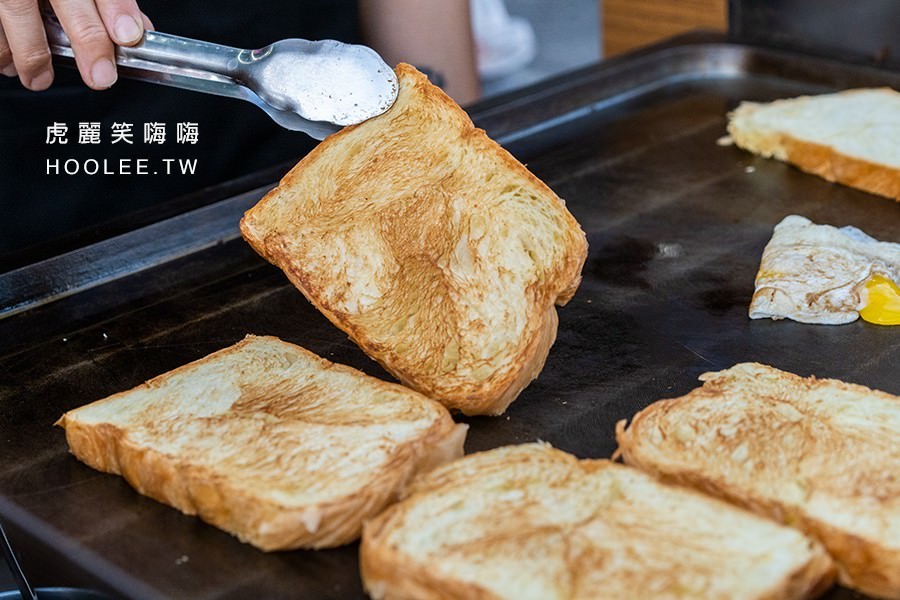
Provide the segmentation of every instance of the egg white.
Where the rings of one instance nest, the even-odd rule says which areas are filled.
[[[755,290],[749,309],[750,319],[772,318],[777,319],[787,318],[804,323],[829,324],[843,324],[855,321],[866,302],[865,284],[871,276],[878,274],[896,283],[900,283],[900,244],[878,241],[855,227],[836,228],[828,225],[818,225],[803,216],[791,215],[782,220],[775,228],[771,239],[764,250],[755,283]]]

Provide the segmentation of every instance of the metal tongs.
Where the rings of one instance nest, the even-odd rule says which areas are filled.
[[[0,598],[8,599],[17,598],[21,600],[109,600],[108,596],[91,590],[65,587],[35,588],[29,583],[18,561],[4,529],[0,523],[0,553],[6,563],[18,589],[18,595],[15,590],[8,592],[0,592]]]
[[[397,98],[398,86],[395,74],[376,52],[366,46],[346,44],[332,40],[314,41],[299,39],[282,40],[257,50],[239,49],[147,30],[136,46],[116,48],[116,61],[121,75],[130,78],[202,92],[248,100],[265,111],[276,123],[290,130],[301,131],[319,140],[347,125],[356,124],[385,112]],[[74,60],[70,41],[55,15],[45,9],[43,16],[50,49],[54,55]]]

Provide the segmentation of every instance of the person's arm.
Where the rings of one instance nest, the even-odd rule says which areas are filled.
[[[437,72],[443,79],[445,91],[460,104],[466,104],[480,97],[480,85],[477,72],[475,45],[473,38],[468,0],[359,0],[362,33],[366,43],[374,48],[389,63],[405,62]]]
[[[85,83],[93,89],[107,89],[115,83],[117,74],[114,58],[114,45],[133,45],[141,39],[144,30],[152,26],[138,8],[135,0],[52,0],[51,5],[72,45],[78,69]],[[50,53],[40,12],[38,0],[0,0],[0,73],[9,77],[18,77],[26,88],[36,91],[47,89],[54,79]]]

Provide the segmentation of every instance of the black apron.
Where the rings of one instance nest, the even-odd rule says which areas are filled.
[[[47,92],[27,92],[15,79],[0,78],[0,270],[27,247],[97,229],[109,222],[222,182],[305,155],[316,143],[304,134],[280,129],[259,109],[249,103],[119,78],[112,89],[97,93],[84,86],[75,70],[56,66],[56,80]],[[179,3],[145,0],[138,3],[159,31],[245,48],[257,48],[284,38],[331,39],[358,43],[356,0],[302,0],[295,2],[249,2],[242,0]]]

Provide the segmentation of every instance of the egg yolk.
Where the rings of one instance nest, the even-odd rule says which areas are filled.
[[[900,288],[892,281],[880,275],[873,275],[865,285],[867,296],[866,304],[859,312],[861,318],[869,323],[884,325],[900,325]]]

